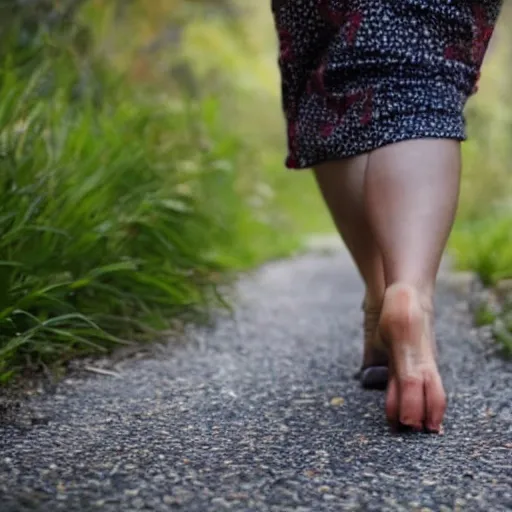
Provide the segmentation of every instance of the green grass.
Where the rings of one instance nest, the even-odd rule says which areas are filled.
[[[486,305],[481,305],[475,313],[475,326],[480,327],[491,325],[495,322],[496,318],[496,314]]]
[[[462,193],[458,220],[450,241],[450,248],[458,268],[476,272],[484,284],[491,288],[500,280],[512,278],[512,212],[510,208],[511,181],[510,176],[512,117],[512,111],[510,107],[512,74],[504,70],[512,55],[510,24],[512,20],[512,6],[505,3],[483,70],[479,93],[470,100],[467,111],[469,134],[469,141],[463,145],[464,153],[464,169],[462,183]],[[512,330],[508,305],[503,305],[502,310],[497,316],[495,312],[478,311],[475,320],[477,325],[492,324],[497,341],[504,347],[506,353],[512,354],[511,334]]]
[[[0,381],[7,381],[23,367],[60,362],[81,355],[105,352],[115,346],[133,340],[154,339],[176,315],[204,313],[209,305],[219,300],[215,286],[225,271],[247,268],[270,258],[288,255],[299,246],[299,238],[287,216],[266,193],[257,151],[224,123],[218,102],[208,97],[192,102],[181,97],[153,94],[126,84],[112,73],[95,72],[93,81],[80,91],[83,65],[71,51],[59,51],[31,73],[23,73],[6,58],[0,68]]]
[[[493,215],[458,226],[451,237],[450,248],[456,260],[458,268],[462,270],[471,270],[477,272],[485,285],[490,286],[500,280],[512,277],[512,216],[503,215]]]
[[[500,214],[496,213],[471,222],[457,228],[453,233],[450,243],[450,249],[455,258],[456,266],[462,270],[469,270],[477,273],[485,286],[492,288],[502,279],[508,279],[512,277],[512,216],[504,213]],[[484,305],[475,312],[475,325],[479,327],[487,325],[492,326],[492,331],[496,341],[502,346],[504,355],[512,357],[512,314],[510,304],[504,304],[500,311],[496,312]]]

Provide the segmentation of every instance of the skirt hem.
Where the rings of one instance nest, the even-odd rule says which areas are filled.
[[[389,118],[384,135],[368,137],[366,143],[362,142],[355,147],[344,148],[340,146],[339,142],[332,144],[319,144],[313,152],[309,146],[304,152],[311,158],[301,157],[300,144],[296,156],[288,155],[285,162],[285,167],[290,170],[303,170],[310,169],[323,163],[346,159],[368,153],[388,145],[409,140],[428,139],[450,139],[462,142],[467,140],[463,118],[456,116],[436,115],[418,116],[423,118],[428,117],[431,122],[429,127],[422,123],[417,124],[423,128],[411,130],[403,129],[411,126],[410,117],[419,117],[414,115],[392,120]],[[301,140],[311,140],[305,133]],[[377,132],[381,132],[383,125],[376,127]],[[364,134],[361,134],[361,139],[364,139]],[[394,125],[391,130],[389,124]],[[376,120],[377,125],[381,124]]]

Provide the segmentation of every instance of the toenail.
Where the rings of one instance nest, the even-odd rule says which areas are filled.
[[[429,432],[438,434],[442,435],[444,434],[444,430],[442,425],[438,425],[436,426],[429,426],[428,428]]]
[[[408,427],[416,431],[421,431],[423,430],[423,426],[420,424],[419,424],[412,420],[406,419],[402,419],[400,420],[403,425]]]

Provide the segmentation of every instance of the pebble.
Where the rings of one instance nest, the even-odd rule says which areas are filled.
[[[137,359],[123,365],[123,380],[99,375],[91,379],[73,378],[58,388],[58,401],[51,393],[35,395],[14,414],[23,417],[51,416],[50,424],[30,425],[10,416],[0,422],[0,489],[2,512],[108,512],[153,511],[220,512],[227,510],[254,512],[339,512],[344,510],[442,512],[460,510],[504,512],[512,509],[510,479],[512,376],[508,363],[490,353],[460,307],[461,296],[440,287],[436,302],[441,372],[450,398],[443,436],[391,434],[384,419],[384,393],[362,391],[352,376],[361,361],[361,301],[364,291],[349,256],[342,252],[331,255],[306,255],[294,260],[273,263],[241,279],[234,293],[238,301],[232,315],[220,315],[215,324],[184,329],[189,342],[162,352],[156,359]]]

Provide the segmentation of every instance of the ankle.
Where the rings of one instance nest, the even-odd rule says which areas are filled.
[[[400,290],[402,291],[398,293],[409,295],[411,301],[415,302],[420,305],[421,309],[426,313],[432,313],[434,309],[434,287],[431,285],[419,285],[405,280],[403,281],[397,281],[389,285],[386,289],[384,296],[385,297],[392,295]]]
[[[429,306],[428,296],[426,296],[414,286],[410,284],[402,282],[397,282],[388,287],[386,291],[381,314],[379,330],[383,338],[387,340],[418,339],[420,338],[425,325],[425,314],[428,310]]]
[[[384,291],[371,291],[367,288],[364,298],[362,307],[365,312],[380,312],[383,303],[384,297]]]

